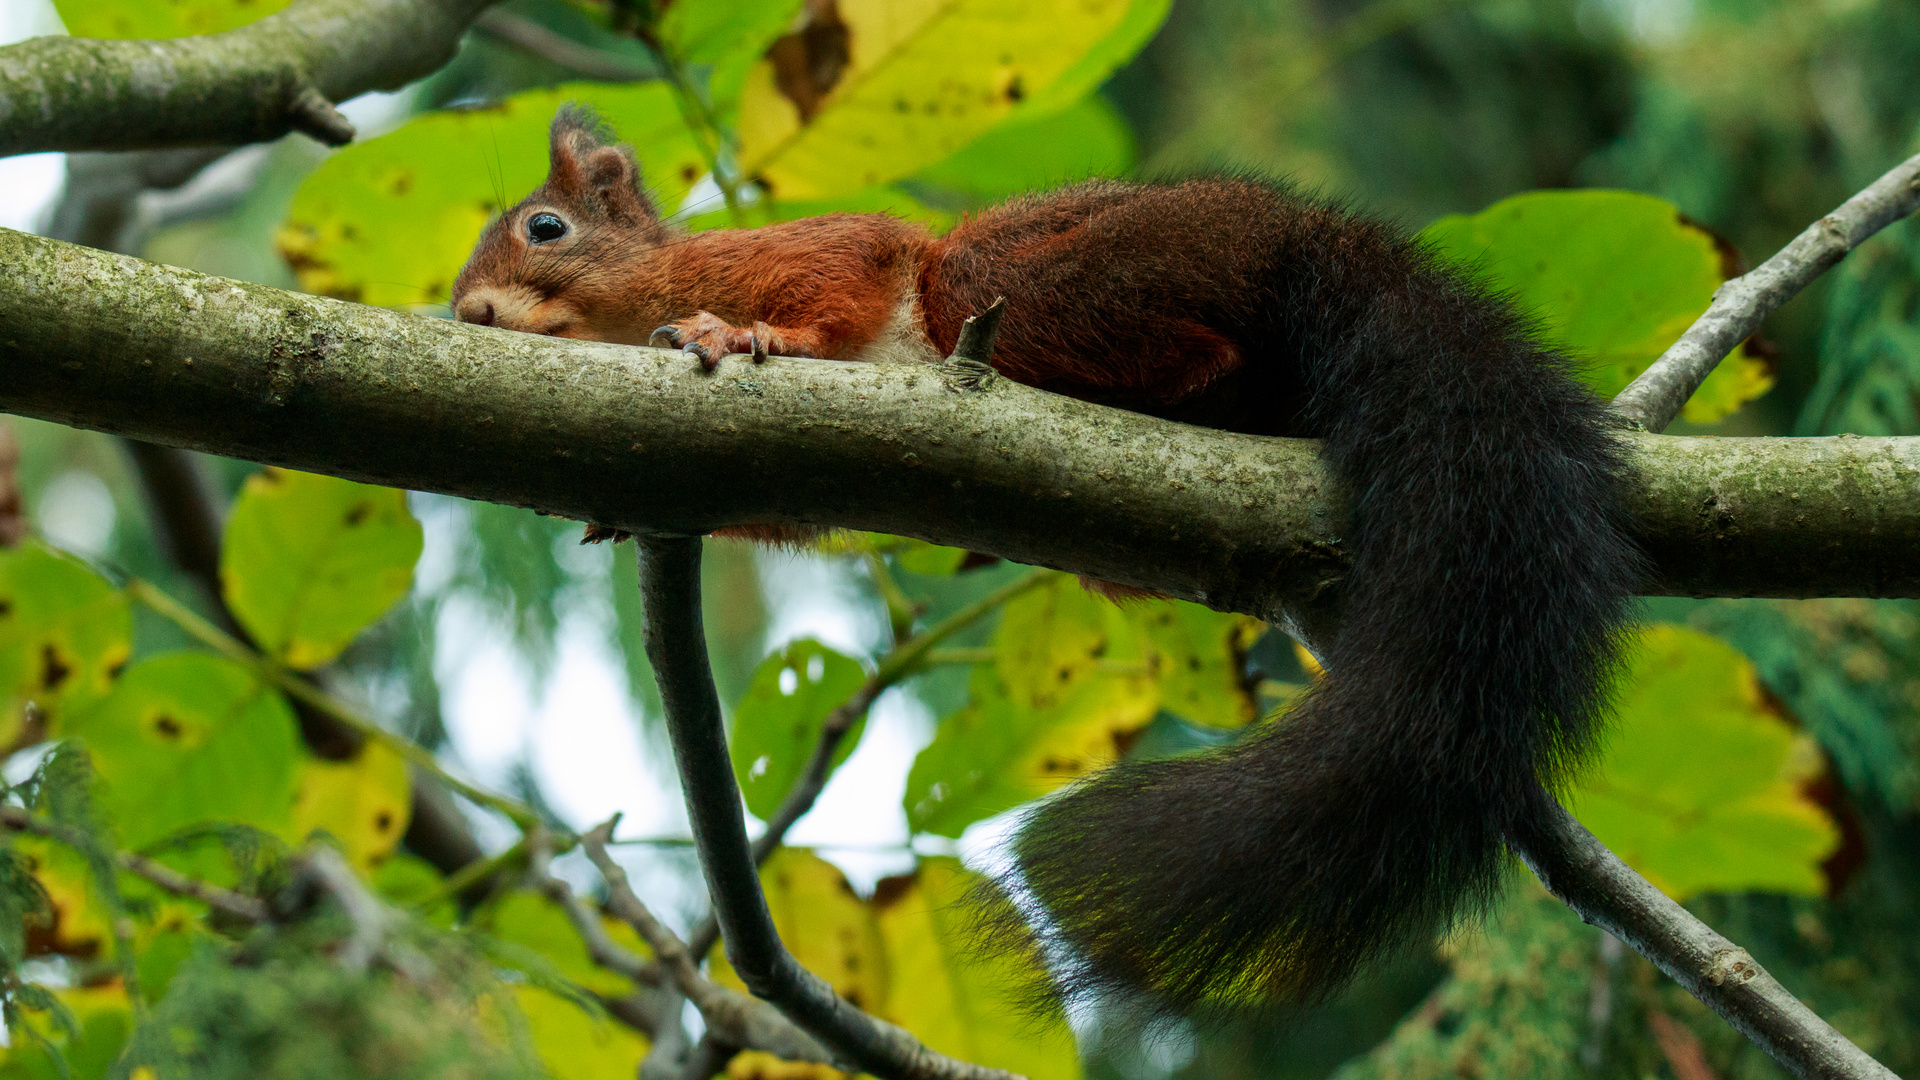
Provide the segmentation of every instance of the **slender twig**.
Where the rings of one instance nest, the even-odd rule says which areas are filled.
[[[630,82],[646,80],[655,76],[654,70],[618,54],[590,46],[563,35],[527,18],[499,9],[482,12],[475,22],[475,28],[502,40],[526,52],[595,80],[611,82]]]
[[[608,883],[610,911],[636,930],[656,955],[656,972],[664,972],[667,980],[699,1010],[709,1029],[733,1044],[764,1050],[790,1060],[837,1064],[831,1053],[767,1002],[759,1001],[716,984],[702,974],[686,945],[657,919],[635,893],[623,868],[607,854],[606,843],[617,821],[617,816],[581,837],[584,850]]]
[[[699,589],[700,538],[639,538],[640,578],[646,612],[645,645],[657,679],[702,868],[734,970],[755,995],[774,1004],[793,1021],[862,1070],[889,1080],[1009,1080],[1014,1074],[959,1061],[934,1052],[907,1031],[864,1012],[842,999],[824,980],[802,967],[785,947],[772,920],[746,836],[740,794],[734,777],[705,650]]]
[[[730,134],[714,113],[710,105],[693,84],[680,60],[650,29],[643,27],[636,32],[636,39],[644,45],[673,90],[683,121],[694,136],[713,178],[736,225],[745,225],[738,178],[734,175],[726,159],[731,143]]]
[[[1757,330],[1764,319],[1866,239],[1920,207],[1920,154],[1906,160],[1808,228],[1760,266],[1719,286],[1707,311],[1666,352],[1614,399],[1614,409],[1651,431],[1663,431],[1725,355]]]
[[[1789,993],[1746,952],[1711,929],[1639,875],[1602,844],[1549,795],[1540,790],[1533,809],[1506,841],[1549,889],[1583,919],[1626,942],[1739,1030],[1792,1074],[1806,1080],[1898,1080],[1895,1075],[1839,1033]]]
[[[153,883],[165,891],[197,900],[216,910],[248,922],[266,922],[270,917],[269,907],[263,901],[180,873],[154,860],[130,851],[113,852],[114,861],[122,868]],[[91,849],[87,839],[79,830],[38,817],[21,808],[0,805],[0,823],[9,828],[49,838],[83,852]]]
[[[295,672],[250,649],[156,587],[135,578],[124,585],[129,596],[169,620],[195,638],[233,660],[251,667],[286,693],[340,721],[364,737],[384,744],[418,767],[431,774],[474,803],[498,811],[524,830],[539,820],[532,810],[514,801],[479,789],[447,771],[431,752],[387,730],[316,687]]]
[[[876,671],[848,700],[835,708],[824,720],[806,765],[759,836],[750,845],[754,865],[763,865],[783,841],[788,830],[811,809],[826,785],[840,744],[881,693],[930,664],[936,646],[1054,576],[1052,571],[1035,570],[1000,588],[896,647],[879,665]],[[689,939],[693,955],[704,958],[718,939],[720,931],[715,915],[710,914],[694,927]]]

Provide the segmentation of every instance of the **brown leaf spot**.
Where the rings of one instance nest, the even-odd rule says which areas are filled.
[[[1016,104],[1022,101],[1026,96],[1022,79],[1019,75],[1015,73],[1009,81],[1002,94],[1008,102]]]
[[[344,519],[345,523],[348,527],[355,527],[363,523],[372,515],[373,507],[370,500],[363,500],[354,504],[347,512]]]
[[[155,717],[154,722],[154,730],[163,738],[171,740],[180,738],[184,731],[183,725],[174,718],[163,714]]]
[[[5,599],[0,599],[0,618],[5,618],[11,615],[13,608],[12,602]]]
[[[375,822],[376,831],[382,833],[389,831],[392,827],[394,822],[393,815],[388,811],[382,810],[376,815]]]
[[[838,83],[850,60],[851,29],[840,17],[835,0],[808,0],[802,28],[778,39],[768,49],[766,56],[774,67],[775,85],[779,92],[793,103],[803,123],[809,122],[819,110],[822,101]]]
[[[43,689],[50,692],[57,690],[66,680],[72,672],[72,667],[61,659],[52,643],[45,643],[42,650],[42,674],[40,682]]]

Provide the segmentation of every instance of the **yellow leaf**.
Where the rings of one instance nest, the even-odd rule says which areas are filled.
[[[853,891],[837,868],[805,849],[784,848],[774,853],[760,873],[772,917],[783,941],[801,965],[827,981],[843,998],[868,1011],[886,999],[888,980],[884,949],[871,910]],[[713,963],[715,979],[745,993],[746,989],[716,946]]]
[[[369,739],[354,759],[338,762],[308,757],[297,769],[290,839],[299,844],[319,830],[339,841],[343,852],[363,873],[370,873],[393,851],[406,831],[409,818],[411,789],[405,760],[387,744]]]
[[[883,881],[873,901],[892,976],[893,990],[882,1015],[912,1032],[931,1048],[971,1062],[1010,1070],[1034,1080],[1068,1080],[1082,1075],[1074,1039],[1062,1021],[1043,1024],[1021,1008],[1017,994],[1045,976],[1022,957],[983,953],[969,946],[965,924],[967,895],[979,879],[948,857],[923,860],[913,874]]]
[[[1681,900],[1705,891],[1757,890],[1818,895],[1825,887],[1820,864],[1838,840],[1838,831],[1823,809],[1806,797],[1803,786],[1821,767],[1813,742],[1784,719],[1762,688],[1752,664],[1726,642],[1674,625],[1654,625],[1642,633],[1630,655],[1620,694],[1617,726],[1609,735],[1605,757],[1571,795],[1570,808],[1600,840],[1665,892]]]
[[[592,1014],[578,1004],[535,986],[520,986],[515,989],[521,1011],[526,1018],[534,1050],[551,1075],[572,1080],[632,1080],[648,1048],[648,1041],[634,1030],[606,1016]]]
[[[776,87],[771,62],[762,61],[749,74],[743,91],[739,133],[744,174],[764,180],[777,199],[812,199],[847,193],[904,176],[951,156],[1008,116],[1023,101],[1050,88],[1096,46],[1122,27],[1133,7],[1130,0],[1055,0],[1009,5],[1000,0],[841,0],[837,8],[848,29],[848,66],[809,123],[802,124],[796,108]]]
[[[80,957],[96,957],[111,952],[113,937],[107,904],[96,895],[95,879],[84,857],[61,843],[37,836],[19,835],[9,841],[26,858],[28,867],[46,891],[53,910],[52,922],[28,921],[29,947],[31,952],[51,952]]]

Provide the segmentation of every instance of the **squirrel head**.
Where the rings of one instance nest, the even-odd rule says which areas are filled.
[[[550,172],[543,185],[488,225],[454,284],[451,300],[456,319],[531,333],[642,344],[653,327],[628,327],[620,317],[626,270],[669,239],[667,231],[641,185],[639,165],[630,147],[616,143],[610,129],[587,107],[569,104],[558,113],[550,129]]]

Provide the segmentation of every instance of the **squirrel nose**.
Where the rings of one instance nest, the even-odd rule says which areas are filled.
[[[494,326],[496,318],[495,308],[491,301],[473,297],[460,304],[456,314],[458,321],[487,326]]]

